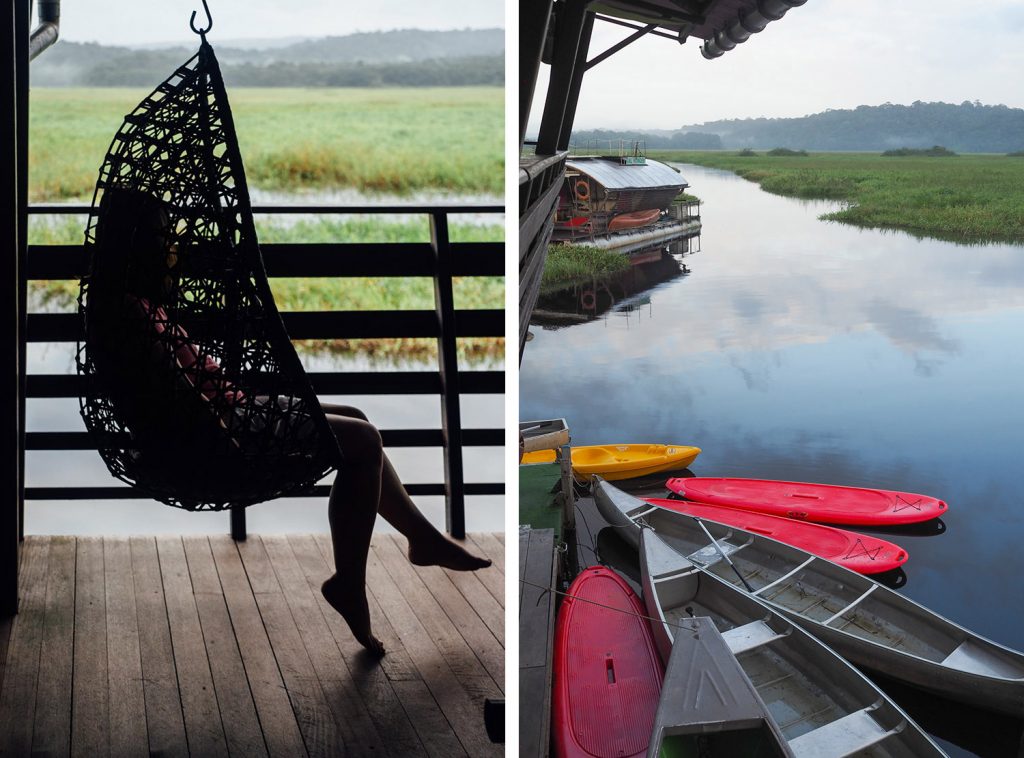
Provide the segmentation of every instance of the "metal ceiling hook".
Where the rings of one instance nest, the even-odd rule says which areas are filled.
[[[202,0],[202,4],[207,18],[207,26],[202,29],[196,27],[195,22],[197,11],[193,11],[190,18],[190,26],[193,32],[205,38],[205,34],[211,30],[213,24],[211,15],[206,0]]]

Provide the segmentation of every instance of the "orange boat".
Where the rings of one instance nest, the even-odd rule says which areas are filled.
[[[614,232],[641,227],[652,223],[660,217],[661,213],[660,209],[651,209],[616,215],[609,222],[607,228],[608,232]]]

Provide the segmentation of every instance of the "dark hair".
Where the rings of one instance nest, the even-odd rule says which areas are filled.
[[[97,244],[100,249],[94,257],[94,279],[112,283],[123,282],[123,291],[145,298],[157,304],[173,301],[178,285],[177,268],[178,254],[168,207],[163,201],[143,192],[122,189],[108,188],[103,193],[100,204],[106,211],[95,231]]]

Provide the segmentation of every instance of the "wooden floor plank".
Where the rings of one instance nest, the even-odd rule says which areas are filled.
[[[458,632],[499,688],[503,686],[504,675],[503,615],[500,608],[480,583],[473,578],[471,572],[450,572],[435,566],[418,566],[413,569],[450,621],[452,629]],[[475,584],[472,594],[494,607],[484,615],[492,616],[495,609],[498,613],[497,625],[498,635],[491,630],[480,614],[480,610],[471,605],[455,581],[470,587]],[[400,550],[402,546],[395,544],[395,548]]]
[[[342,724],[337,721],[317,676],[275,574],[261,539],[252,537],[238,545],[238,551],[250,580],[259,610],[289,697],[307,750],[311,756],[325,756],[344,755],[350,749],[355,752],[356,739],[350,724]]]
[[[10,755],[24,755],[30,753],[31,748],[38,676],[45,617],[47,578],[50,544],[49,537],[32,537],[23,542],[20,572],[19,612],[11,628],[6,669],[0,693],[0,743]]]
[[[109,753],[108,674],[103,544],[100,537],[78,537],[77,543],[75,605],[75,638],[73,672],[71,755],[88,757]]]
[[[427,754],[433,758],[447,758],[467,755],[426,684],[421,680],[405,680],[393,683],[398,697],[414,726]]]
[[[131,549],[128,539],[107,537],[103,539],[107,642],[107,678],[109,690],[109,729],[110,755],[117,756],[146,755],[149,749],[137,614],[135,601]]]
[[[324,616],[299,566],[286,537],[282,536],[263,536],[262,542],[307,654],[337,722],[343,726],[343,731],[352,753],[381,754],[385,748],[384,742],[357,691],[348,666],[335,643]]]
[[[245,671],[270,755],[285,757],[306,755],[306,749],[272,648],[251,588],[235,542],[228,535],[210,537],[210,546],[231,619]]]
[[[484,549],[480,534],[472,534],[468,536],[479,549],[480,554],[492,560],[492,567],[473,573],[503,610],[505,606],[505,579],[503,561],[504,547],[491,537],[493,544]],[[495,555],[501,555],[502,559],[500,565]]]
[[[449,569],[443,569],[444,573],[465,599],[468,604],[487,627],[503,647],[505,638],[505,609],[493,596],[484,584],[480,575],[490,573],[491,569],[485,569],[481,571],[467,572],[454,571]]]
[[[155,539],[151,537],[132,537],[130,541],[136,610],[138,622],[146,717],[150,754],[176,758],[183,758],[188,755],[188,749],[164,593]]]
[[[364,658],[367,664],[379,665],[384,671],[390,681],[420,680],[420,673],[402,644],[401,639],[395,632],[373,593],[368,592],[367,597],[374,633],[384,644],[388,655],[379,660],[371,656],[367,656],[364,649],[353,637],[346,624],[324,600],[323,604],[328,610],[323,611],[326,617],[336,621],[329,626],[343,654],[349,662]],[[333,568],[333,549],[328,534],[316,534],[313,538],[320,551],[322,562]],[[321,582],[332,574],[330,567],[315,586],[317,593]]]
[[[368,563],[368,583],[420,672],[423,679],[467,753],[474,756],[498,755],[501,751],[489,741],[483,728],[482,699],[479,694],[475,698],[466,690],[466,683],[475,684],[475,669],[483,670],[472,654],[472,665],[459,648],[465,641],[456,643],[451,629],[444,630],[441,640],[435,639],[434,632],[438,629],[437,614],[444,614],[438,607],[433,613],[430,604],[436,605],[431,598],[403,555],[392,561],[385,550],[380,551],[388,557],[387,566],[374,545]],[[393,568],[404,565],[405,570],[394,573]],[[458,676],[449,662],[454,662],[459,669]],[[498,687],[491,682],[492,695]],[[420,614],[431,617],[421,621]],[[442,648],[448,649],[449,655],[444,655]],[[484,673],[481,678],[491,679]]]
[[[72,536],[50,537],[49,567],[46,582],[45,616],[33,728],[32,752],[44,755],[68,755],[70,748],[72,676],[73,668],[75,584],[76,542]]]
[[[227,755],[227,747],[213,680],[181,537],[157,537],[157,547],[170,629],[173,654],[177,673],[188,746],[191,753],[212,756]]]
[[[330,571],[312,536],[293,536],[287,539],[308,591],[315,601],[327,630],[344,660],[351,677],[351,685],[364,703],[390,755],[428,755],[394,687],[385,672],[383,662],[368,654],[352,636],[343,620],[324,599],[319,586]],[[388,624],[388,633],[382,634],[380,620],[385,620],[381,611],[370,608],[376,625],[375,630],[385,644],[388,653],[385,659],[397,653],[408,657]],[[389,646],[393,637],[396,646],[394,650]],[[410,659],[407,665],[409,669],[414,669]],[[443,718],[434,703],[437,716]],[[400,680],[410,680],[407,675]]]
[[[484,698],[499,696],[503,676],[497,678],[490,674],[483,658],[494,664],[494,658],[501,658],[503,667],[503,652],[495,639],[467,605],[461,595],[439,568],[435,573],[427,569],[437,579],[425,580],[418,572],[418,568],[409,563],[403,549],[390,535],[380,535],[374,541],[374,548],[405,597],[470,696],[482,706]],[[434,592],[444,595],[449,605],[462,611],[458,615],[460,623],[465,624],[476,645],[470,644],[442,605],[434,596]],[[489,638],[489,644],[483,644],[484,638]]]
[[[469,539],[480,548],[485,555],[492,560],[495,567],[500,573],[505,574],[505,547],[504,542],[499,540],[494,533],[475,532],[468,535]]]
[[[228,751],[231,756],[267,756],[267,751],[252,695],[234,632],[224,599],[208,539],[204,537],[185,537],[183,541],[188,568],[195,594],[195,599],[212,676]]]

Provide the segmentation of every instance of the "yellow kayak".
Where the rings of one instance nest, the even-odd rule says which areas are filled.
[[[607,480],[616,480],[633,478],[668,470],[685,468],[691,464],[701,452],[699,447],[652,444],[625,444],[619,445],[581,446],[571,448],[571,459],[574,472],[585,479],[597,474]],[[554,462],[556,458],[554,449],[527,453],[523,457],[521,463],[525,464]]]

